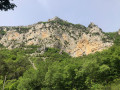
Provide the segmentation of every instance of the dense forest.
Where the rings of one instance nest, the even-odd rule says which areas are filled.
[[[7,49],[1,45],[0,46],[0,90],[4,89],[5,90],[118,90],[120,87],[120,40],[120,36],[119,36],[116,31],[115,33],[104,33],[107,35],[113,40],[114,40],[114,45],[111,47],[101,52],[97,52],[93,54],[86,55],[81,57],[74,58],[70,56],[66,53],[65,52],[59,53],[60,51],[59,49],[51,48],[47,48],[44,54],[33,56],[30,54],[34,53],[39,46],[27,46],[26,49],[23,47],[17,48],[10,50]]]

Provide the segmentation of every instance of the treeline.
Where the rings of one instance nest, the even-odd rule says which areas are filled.
[[[109,90],[110,87],[107,87],[111,82],[119,78],[120,74],[120,46],[114,46],[109,49],[102,52],[97,52],[97,53],[82,57],[76,58],[72,58],[68,56],[64,57],[64,56],[58,54],[56,50],[56,52],[52,52],[55,51],[54,49],[48,52],[46,52],[44,57],[47,57],[45,61],[42,60],[42,57],[40,60],[39,58],[35,60],[38,70],[35,70],[31,69],[24,73],[23,78],[22,76],[19,80],[19,83],[17,87],[18,90],[41,90],[84,90],[91,89],[93,90],[100,89],[104,90],[104,88],[108,88],[108,90]],[[49,55],[50,53],[50,57]],[[62,57],[59,57],[60,56]],[[62,58],[63,57],[65,58]]]
[[[51,48],[47,48],[44,54],[39,55],[35,56],[31,56],[28,54],[35,52],[36,49],[37,51],[38,46],[29,46],[28,49],[20,48],[11,50],[3,49],[0,50],[0,90],[4,89],[3,88],[3,87],[7,90],[115,90],[119,90],[120,86],[119,81],[120,83],[120,48],[119,39],[117,42],[118,37],[114,38],[110,37],[115,40],[114,41],[115,44],[111,47],[101,52],[96,52],[95,54],[91,54],[87,56],[85,56],[74,58],[70,57],[67,53],[63,52],[59,55],[60,50]],[[34,69],[32,64],[31,64],[29,60],[33,63],[37,69]],[[115,35],[114,33],[112,36]],[[34,47],[33,49],[31,48]]]
[[[5,49],[1,49],[0,52],[0,90],[2,90],[5,85],[5,90],[15,90],[11,87],[15,85],[17,80],[18,80],[20,76],[23,76],[23,74],[25,71],[29,69],[30,65],[29,61],[26,59],[28,58],[22,50],[20,49],[9,50]],[[3,83],[4,82],[6,83]]]
[[[0,53],[0,89],[2,90],[3,86],[3,83],[6,76],[5,86],[5,90],[84,90],[91,89],[93,90],[100,89],[104,90],[104,88],[113,88],[109,85],[117,79],[119,79],[120,73],[120,46],[115,45],[108,49],[109,50],[105,50],[102,52],[97,52],[94,54],[89,54],[91,55],[75,58],[70,57],[69,55],[65,53],[59,54],[60,51],[57,49],[53,49],[49,48],[43,55],[40,55],[36,57],[29,57],[35,65],[37,68],[37,70],[34,69],[30,63],[26,54],[26,51],[20,49],[6,50],[1,50]],[[119,82],[119,80],[116,81]]]

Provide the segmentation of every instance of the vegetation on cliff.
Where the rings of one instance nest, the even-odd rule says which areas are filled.
[[[116,90],[120,88],[120,83],[119,85],[120,79],[120,36],[117,32],[111,33],[103,33],[100,28],[93,24],[89,25],[88,28],[78,24],[73,24],[66,21],[64,21],[58,18],[53,19],[55,20],[50,20],[47,22],[40,22],[38,23],[38,27],[36,25],[37,30],[36,31],[43,27],[49,27],[52,29],[50,24],[55,24],[58,28],[54,29],[54,31],[60,27],[60,26],[64,26],[65,27],[59,31],[69,30],[65,28],[68,27],[68,28],[72,25],[71,29],[75,29],[70,31],[70,35],[75,36],[77,32],[74,31],[80,31],[74,40],[76,40],[77,37],[80,38],[82,34],[80,33],[87,33],[86,36],[90,35],[90,40],[93,35],[93,38],[98,37],[100,37],[96,39],[96,41],[98,40],[105,43],[101,44],[103,45],[107,44],[112,41],[114,42],[114,45],[100,52],[93,53],[88,55],[83,52],[83,56],[77,57],[71,57],[70,54],[63,52],[66,48],[58,46],[61,48],[51,48],[46,47],[46,45],[43,41],[48,39],[48,41],[52,40],[53,39],[43,38],[38,38],[41,40],[40,44],[33,45],[26,45],[24,44],[26,43],[21,40],[22,43],[20,43],[19,48],[13,48],[10,50],[6,49],[6,47],[2,44],[0,44],[0,90],[4,89],[5,90],[105,90],[110,90],[114,88],[116,89]],[[20,33],[18,33],[14,35],[8,34],[10,35],[7,35],[12,37],[11,42],[16,40],[14,40],[17,36],[23,37],[19,34],[24,34],[29,31],[30,27],[33,27],[31,26],[29,27],[11,27],[16,30]],[[29,42],[32,38],[33,41],[37,41],[34,36],[34,39],[31,34],[34,31],[35,27],[25,36],[29,35]],[[4,26],[0,31],[0,38],[1,38],[5,35],[7,31],[10,31],[7,29],[3,30]],[[67,40],[67,35],[62,34],[60,37],[65,36],[63,37],[66,41]],[[71,38],[70,42],[67,41],[63,42],[67,45],[74,39],[72,39]],[[4,42],[10,41],[4,37],[6,41],[3,38],[3,43]],[[45,37],[47,36],[47,34],[42,32],[42,35]],[[42,25],[39,29],[39,24]],[[81,50],[81,47],[78,49],[77,50]],[[85,41],[84,39],[80,43]],[[30,33],[31,37],[30,38],[29,34]],[[45,47],[42,47],[42,43],[43,45]],[[51,36],[53,38],[54,36],[55,35]],[[95,42],[94,40],[91,42]],[[14,46],[14,43],[10,43],[13,44]],[[18,40],[20,40],[19,37]],[[103,39],[102,41],[100,40]]]
[[[27,48],[30,48],[34,47],[31,51],[32,54],[38,46],[28,46],[26,49],[22,48],[17,48],[12,50],[2,49],[0,51],[0,89],[4,88],[3,87],[3,83],[6,77],[5,85],[5,90],[88,90],[86,89],[95,90],[102,90],[106,89],[109,90],[113,88],[120,89],[119,85],[120,79],[119,81],[120,71],[120,50],[119,41],[116,40],[116,44],[112,46],[112,47],[101,52],[97,52],[94,54],[92,54],[85,56],[74,58],[73,58],[66,53],[62,52],[60,55],[60,49],[47,48],[44,54],[43,54],[36,56],[29,56],[29,52],[30,50]],[[29,59],[33,62],[37,69],[34,69],[30,62],[29,63]],[[111,35],[111,34],[112,33],[108,34]]]

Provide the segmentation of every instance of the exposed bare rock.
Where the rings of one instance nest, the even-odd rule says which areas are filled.
[[[60,54],[63,50],[64,51],[70,54],[71,56],[76,57],[84,55],[87,55],[91,53],[95,53],[96,51],[100,51],[109,47],[113,45],[113,41],[109,40],[109,42],[104,42],[102,38],[107,39],[107,37],[98,26],[93,23],[92,23],[87,27],[84,26],[79,24],[73,24],[63,20],[57,17],[48,20],[48,22],[39,22],[39,23],[27,26],[9,27],[0,27],[0,30],[2,30],[4,31],[3,36],[1,33],[0,36],[0,43],[2,44],[9,49],[10,49],[22,46],[21,45],[21,44],[28,45],[37,45],[41,46],[41,49],[38,49],[44,51],[43,48],[49,47],[61,49]]]
[[[120,30],[119,28],[118,33],[120,36]]]
[[[60,18],[56,16],[56,17],[53,18],[48,20],[49,21],[54,21],[63,20],[61,19]]]

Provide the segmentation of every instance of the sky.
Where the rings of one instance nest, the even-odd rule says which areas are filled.
[[[16,4],[17,6],[18,7],[13,10],[10,10],[6,12],[4,11],[0,11],[0,26],[7,26],[30,25],[36,23],[40,21],[46,21],[56,16],[57,16],[62,19],[75,24],[81,24],[86,26],[86,27],[92,22],[99,26],[103,31],[108,32],[113,32],[118,30],[119,28],[120,30],[120,0],[13,0],[12,2]]]

